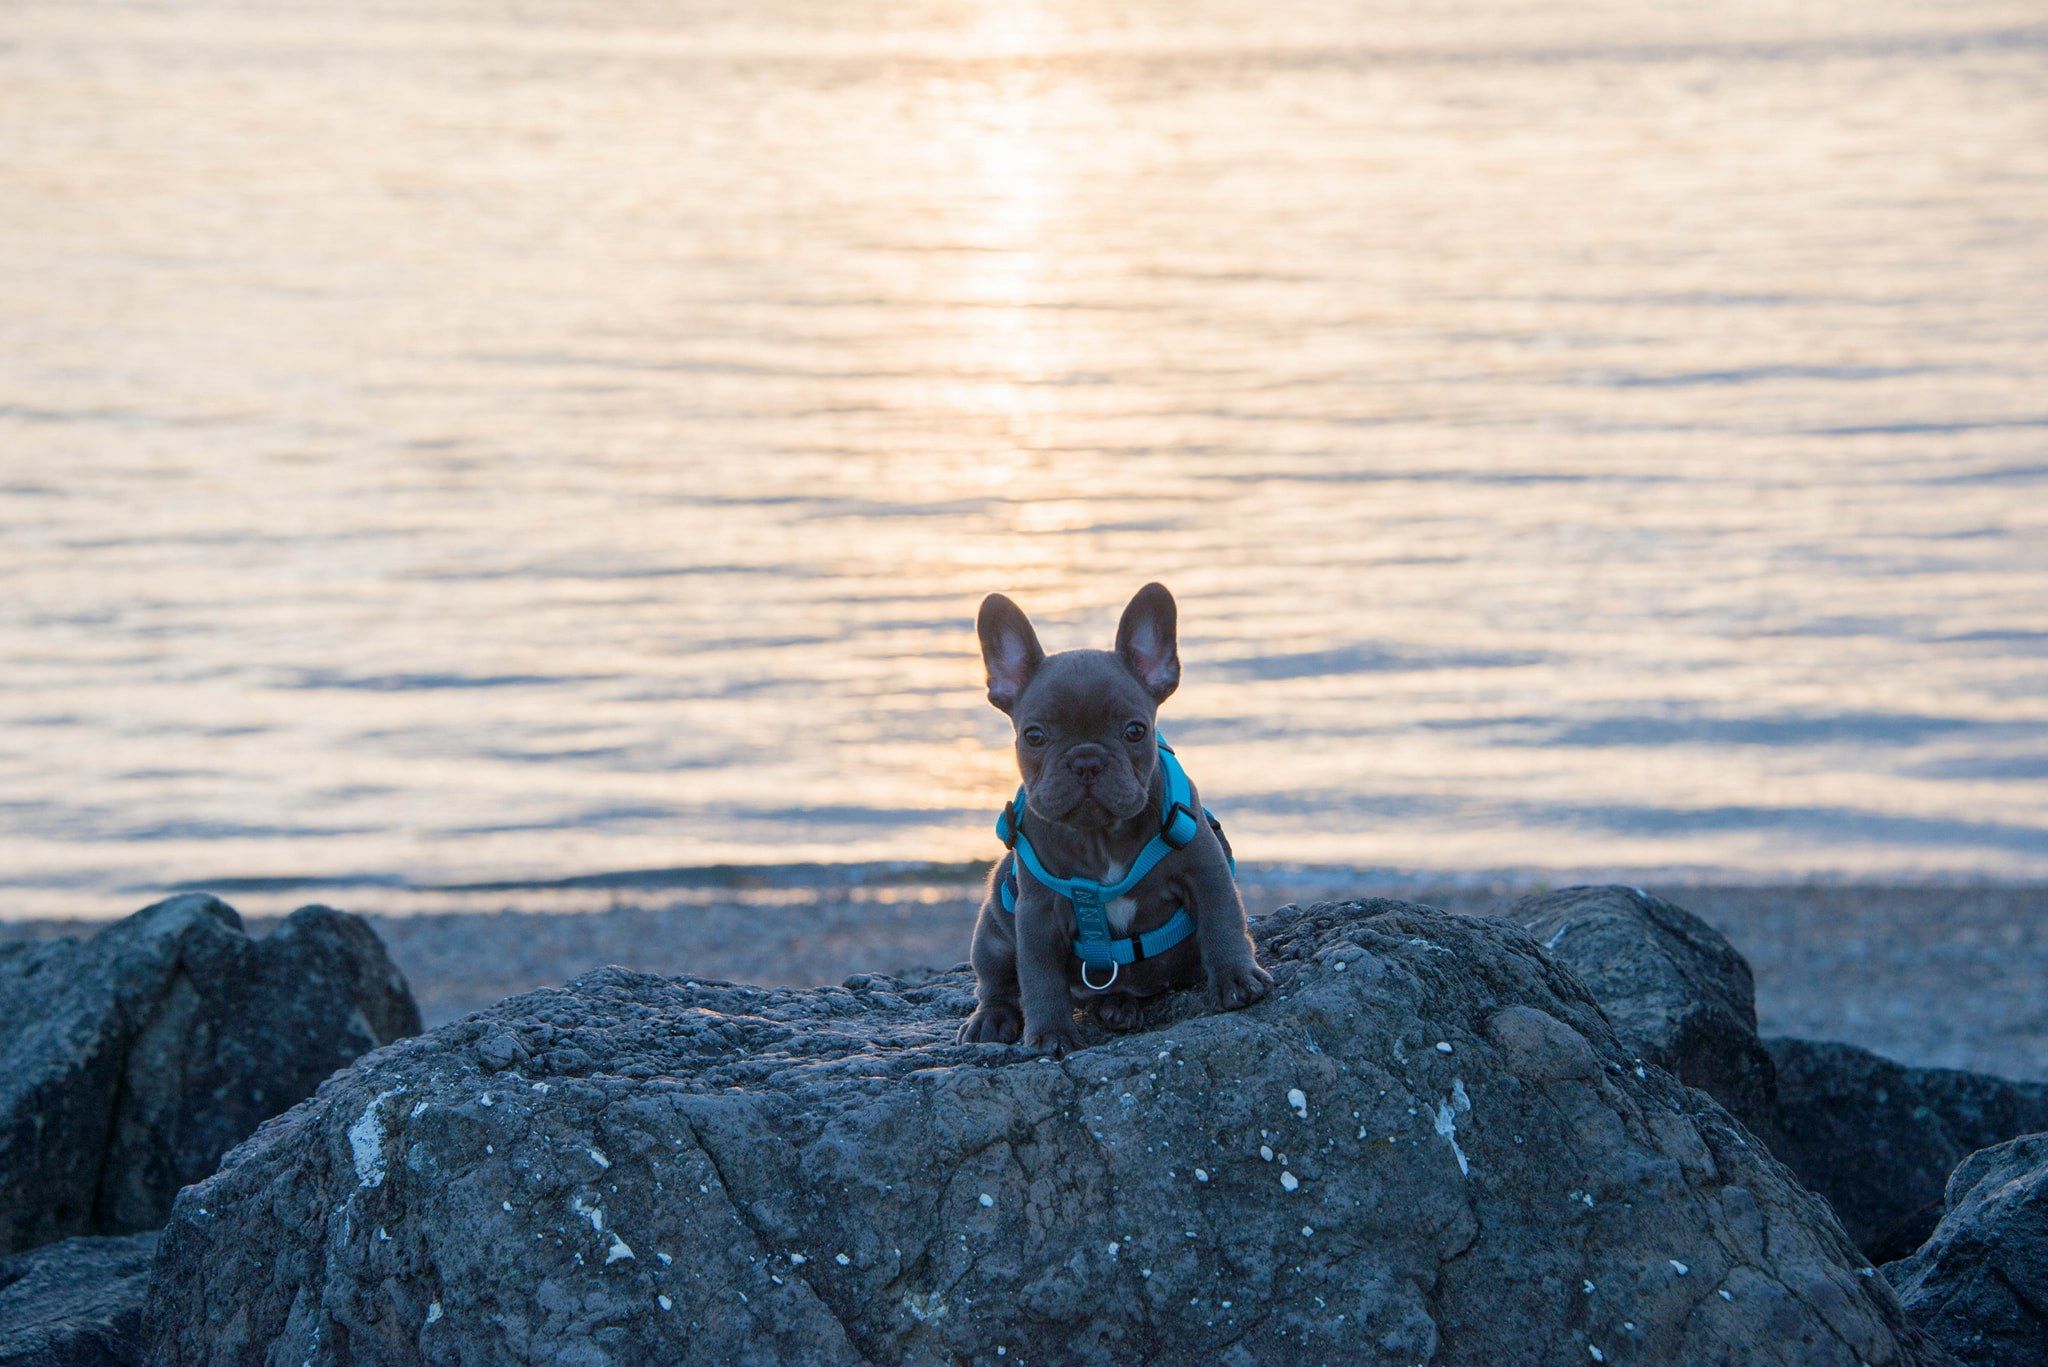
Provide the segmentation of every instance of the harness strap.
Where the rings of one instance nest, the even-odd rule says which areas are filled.
[[[1120,965],[1134,964],[1162,954],[1193,934],[1195,927],[1191,914],[1182,906],[1161,926],[1134,936],[1109,939],[1105,963],[1088,965],[1099,969],[1109,963]],[[1018,893],[1017,877],[1014,865],[1000,874],[999,893],[1000,904],[1006,913],[1014,914]]]
[[[1087,970],[1112,970],[1108,982],[1088,985],[1099,990],[1114,981],[1115,968],[1161,954],[1194,933],[1193,918],[1183,906],[1163,925],[1138,936],[1119,938],[1110,935],[1107,906],[1132,890],[1170,854],[1195,840],[1205,822],[1221,837],[1221,827],[1212,814],[1192,807],[1192,786],[1171,747],[1159,741],[1161,767],[1166,777],[1167,805],[1160,831],[1149,840],[1122,878],[1110,885],[1082,878],[1059,878],[1046,869],[1021,827],[1028,793],[1021,785],[1014,800],[1003,808],[996,821],[996,831],[1010,852],[998,877],[999,901],[1005,911],[1014,914],[1019,891],[1019,867],[1056,895],[1068,899],[1074,910],[1076,927],[1075,954],[1082,962],[1085,983]]]

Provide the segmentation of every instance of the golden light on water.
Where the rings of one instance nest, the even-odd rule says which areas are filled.
[[[1393,7],[1012,4],[644,9],[548,0],[514,21],[458,1],[245,10],[202,2],[175,13],[43,2],[16,7],[0,62],[0,253],[0,586],[5,592],[0,778],[23,814],[0,837],[15,913],[175,877],[309,873],[442,880],[743,860],[973,857],[1009,780],[1002,721],[982,702],[970,620],[982,593],[1003,588],[1038,615],[1049,645],[1106,644],[1125,596],[1157,577],[1182,598],[1188,679],[1168,721],[1250,857],[1402,866],[2042,869],[2048,810],[2048,499],[2040,498],[2048,154],[2034,15],[2012,3]]]

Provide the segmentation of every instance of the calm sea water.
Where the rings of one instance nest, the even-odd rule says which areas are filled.
[[[1011,591],[1054,647],[1106,643],[1124,598],[1154,577],[1181,597],[1186,671],[1168,728],[1250,858],[1396,867],[2048,874],[2048,21],[2037,1],[1332,3],[419,0],[15,2],[0,37],[0,914],[117,912],[180,880],[300,876],[426,884],[730,861],[959,859],[989,852],[988,816],[1010,784],[1004,722],[982,702],[970,619],[984,591]]]

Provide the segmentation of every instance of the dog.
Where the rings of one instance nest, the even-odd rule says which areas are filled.
[[[1014,847],[994,870],[971,940],[976,1006],[957,1032],[959,1041],[1011,1044],[1056,1057],[1081,1047],[1073,1007],[1081,1002],[1096,1022],[1115,1032],[1137,1028],[1142,1000],[1203,978],[1217,1009],[1240,1009],[1265,997],[1274,979],[1257,961],[1226,845],[1178,765],[1156,736],[1156,711],[1178,686],[1177,607],[1167,588],[1152,582],[1135,594],[1122,615],[1113,651],[1074,650],[1046,656],[1027,617],[1008,597],[993,593],[980,606],[978,629],[990,703],[1011,718],[1023,790],[998,827]],[[1104,934],[1129,946],[1185,935],[1161,951],[1113,960]],[[1122,886],[1147,859],[1157,860],[1133,887]],[[1014,895],[1014,911],[1005,909],[1005,884]],[[1042,877],[1070,889],[1061,896]]]

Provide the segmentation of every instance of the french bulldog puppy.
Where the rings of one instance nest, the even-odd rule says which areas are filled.
[[[1046,656],[1026,615],[1001,593],[986,598],[977,619],[991,703],[1012,718],[1018,764],[1028,795],[1021,827],[1051,875],[1114,884],[1161,827],[1167,804],[1154,731],[1157,707],[1177,689],[1177,605],[1165,587],[1153,582],[1139,591],[1122,614],[1114,651],[1076,650]],[[1219,835],[1204,820],[1194,841],[1167,856],[1129,895],[1109,905],[1110,933],[1120,938],[1153,930],[1186,905],[1196,933],[1160,954],[1122,967],[1104,992],[1085,985],[1073,946],[1077,928],[1072,904],[1021,870],[1014,916],[1002,908],[998,888],[1015,856],[999,861],[976,923],[970,956],[976,977],[976,1007],[957,1033],[961,1042],[1021,1043],[1028,1049],[1057,1056],[1080,1047],[1073,1006],[1081,1001],[1097,1022],[1114,1031],[1136,1028],[1142,999],[1203,977],[1218,1009],[1238,1009],[1265,997],[1274,979],[1257,963],[1244,909]]]

